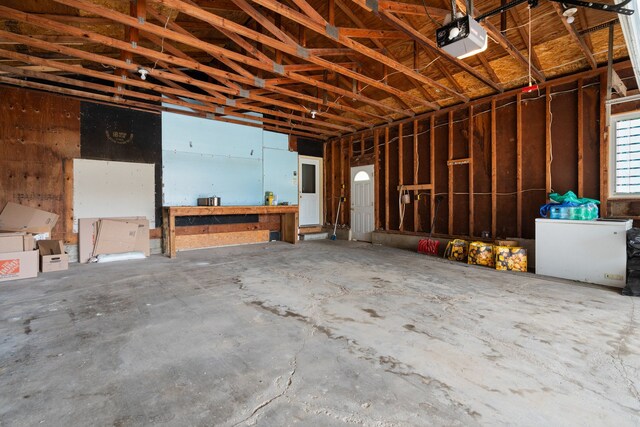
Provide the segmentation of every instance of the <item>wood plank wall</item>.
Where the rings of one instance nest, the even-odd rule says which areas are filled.
[[[0,86],[0,159],[0,210],[9,201],[53,212],[59,214],[60,218],[52,233],[52,237],[58,239],[73,240],[72,227],[73,208],[71,183],[73,178],[72,163],[70,159],[80,157],[80,101],[69,98],[38,92]]]
[[[601,146],[606,143],[600,128],[600,113],[603,108],[601,86],[607,81],[603,72],[552,81],[536,92],[502,94],[372,130],[328,141],[325,150],[327,194],[325,203],[326,223],[334,224],[339,195],[349,196],[350,183],[348,169],[352,166],[374,164],[376,196],[376,229],[409,233],[428,233],[437,203],[441,200],[435,220],[435,233],[444,236],[480,237],[484,230],[494,237],[533,238],[536,218],[549,190],[561,193],[571,190],[581,196],[599,199],[601,186],[600,166]],[[398,206],[399,192],[397,187],[402,184],[432,184],[433,190],[411,191],[413,202],[406,208],[402,228]],[[347,208],[338,220],[339,224],[350,225]]]

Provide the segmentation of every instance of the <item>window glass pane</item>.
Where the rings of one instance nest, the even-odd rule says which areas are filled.
[[[616,147],[615,170],[615,192],[621,194],[640,193],[640,117],[624,120],[619,120],[615,122]]]
[[[302,193],[316,193],[316,169],[315,165],[307,164],[302,164],[302,172],[301,181]]]
[[[364,171],[361,171],[357,172],[354,178],[355,183],[356,182],[363,181],[369,181],[370,179],[369,175]]]

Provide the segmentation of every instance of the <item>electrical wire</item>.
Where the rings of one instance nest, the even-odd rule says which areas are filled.
[[[429,18],[435,25],[439,27],[441,24],[434,19],[430,14],[427,6],[425,0],[422,0],[422,3],[426,13]]]
[[[166,21],[164,25],[164,29],[166,30],[169,22],[173,13],[173,9],[171,9],[167,17]],[[166,37],[162,36],[161,41],[161,48],[160,53],[162,54],[164,51],[164,44],[165,38]],[[159,60],[157,59],[154,63],[153,68],[152,66],[152,71],[156,69],[157,64]]]

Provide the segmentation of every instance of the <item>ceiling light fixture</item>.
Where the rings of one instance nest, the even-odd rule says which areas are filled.
[[[312,120],[313,119],[317,118],[316,117],[317,112],[316,110],[312,110],[311,113]]]
[[[577,12],[578,11],[576,7],[571,7],[564,10],[563,15],[565,17],[568,24],[572,24],[575,20],[575,16],[574,16]]]
[[[141,67],[138,70],[139,75],[140,73],[140,77],[142,80],[146,80],[146,77],[149,73],[149,71]]]

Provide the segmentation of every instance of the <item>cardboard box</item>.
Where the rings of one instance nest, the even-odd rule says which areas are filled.
[[[135,251],[135,245],[137,240],[138,224],[104,219],[99,221],[98,232],[93,252],[94,256],[105,254],[115,254]]]
[[[0,282],[37,277],[38,273],[38,263],[39,253],[36,249],[29,251],[25,251],[6,253],[0,253]]]
[[[0,215],[0,231],[19,231],[33,233],[46,233],[50,232],[56,224],[59,216],[53,213],[25,206],[10,202],[8,202]]]
[[[29,251],[35,249],[35,241],[33,235],[22,232],[0,232],[0,253],[4,253],[25,251]]]
[[[44,273],[49,272],[67,270],[68,268],[68,256],[64,251],[64,246],[62,240],[40,240],[38,243],[38,248],[40,256],[40,271]]]
[[[143,217],[134,217],[130,218],[81,218],[78,220],[79,240],[79,263],[87,263],[91,257],[99,254],[93,252],[97,241],[99,225],[101,220],[105,220],[132,223],[137,224],[138,228],[136,239],[133,251],[139,252],[143,252],[146,256],[150,256],[149,231],[149,221]]]

